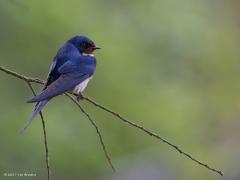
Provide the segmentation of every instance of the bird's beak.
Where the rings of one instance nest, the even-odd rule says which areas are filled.
[[[92,48],[94,49],[92,50],[101,49],[101,48],[96,46]]]

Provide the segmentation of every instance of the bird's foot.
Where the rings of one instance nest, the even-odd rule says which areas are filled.
[[[79,93],[77,97],[77,101],[83,100],[84,98],[82,94],[83,93]]]

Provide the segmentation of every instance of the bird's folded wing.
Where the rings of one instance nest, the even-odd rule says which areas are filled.
[[[56,61],[59,60],[55,58],[52,62],[52,64],[51,64],[47,79],[45,84],[44,85],[43,90],[47,88],[46,87],[59,78],[60,75],[63,74],[69,73],[75,71],[76,71],[76,64],[66,59],[65,63],[64,61]],[[57,70],[57,68],[59,65],[60,67]]]
[[[70,73],[78,70],[76,69],[77,67],[76,63],[75,63],[71,61],[67,61],[67,62],[63,64],[63,65],[58,68],[58,72],[62,74]],[[78,71],[80,71],[79,68]]]
[[[53,77],[52,78],[52,73],[56,66],[57,62],[57,61],[58,60],[54,59],[51,64],[47,77],[47,79],[43,87],[43,90],[46,89],[46,88],[50,83],[51,82]]]
[[[49,85],[42,93],[27,101],[29,103],[37,102],[45,100],[56,96],[73,89],[75,86],[82,82],[90,76],[87,74],[71,74],[71,73],[69,74],[61,75],[58,79]]]

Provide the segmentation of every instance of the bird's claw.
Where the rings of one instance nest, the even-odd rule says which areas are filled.
[[[77,97],[77,101],[83,100],[83,96],[80,92]]]

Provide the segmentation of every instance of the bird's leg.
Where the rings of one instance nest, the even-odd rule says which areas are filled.
[[[81,92],[80,91],[77,97],[77,101],[79,101],[83,99],[83,96]]]

